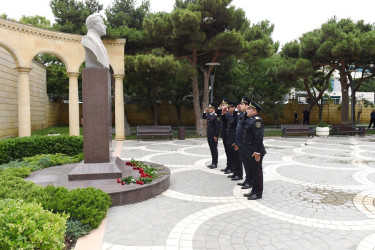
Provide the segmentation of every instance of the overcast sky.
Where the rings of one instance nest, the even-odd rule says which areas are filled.
[[[304,33],[320,27],[319,26],[334,16],[338,18],[350,18],[355,21],[363,19],[367,23],[375,23],[375,0],[363,0],[359,1],[347,0],[249,0],[233,0],[232,4],[237,7],[244,9],[247,17],[252,23],[257,23],[262,20],[268,19],[275,27],[273,37],[274,41],[279,41],[281,45],[298,38]],[[50,0],[1,0],[1,5],[0,14],[5,12],[10,18],[19,19],[23,15],[31,16],[36,15],[44,16],[53,22],[54,18],[49,6]],[[162,11],[170,12],[173,8],[175,0],[151,0],[151,9],[153,12]],[[115,0],[99,0],[100,3],[104,5],[104,9]]]

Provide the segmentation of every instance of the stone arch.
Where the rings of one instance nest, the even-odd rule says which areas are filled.
[[[82,35],[70,34],[47,30],[3,19],[0,18],[0,46],[7,50],[13,57],[19,74],[18,79],[18,104],[19,117],[18,123],[23,125],[19,129],[19,136],[31,136],[30,116],[29,75],[31,62],[35,55],[45,53],[54,55],[58,57],[62,60],[66,67],[69,78],[69,126],[71,135],[79,135],[79,116],[78,93],[78,84],[79,68],[84,61],[85,54],[84,49],[81,43]],[[116,88],[115,86],[116,140],[121,140],[125,139],[124,123],[123,91],[122,81],[125,76],[124,55],[125,39],[104,40],[103,42],[107,51],[115,80]]]
[[[14,48],[8,44],[0,40],[0,47],[4,48],[12,57],[16,65],[16,67],[21,67],[20,63],[21,59],[20,61],[20,56]]]
[[[36,51],[32,54],[29,55],[33,56],[27,60],[28,63],[32,61],[34,57],[40,54],[48,54],[53,55],[59,58],[64,64],[66,68],[67,72],[73,72],[76,70],[71,68],[73,67],[70,64],[69,59],[60,52],[55,50],[45,49],[41,49]]]

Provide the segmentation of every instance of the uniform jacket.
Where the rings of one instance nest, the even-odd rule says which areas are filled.
[[[371,112],[370,117],[372,118],[370,119],[375,119],[375,112]]]
[[[218,119],[217,115],[214,111],[214,113],[210,114],[203,113],[202,117],[203,119],[207,119],[207,136],[208,138],[219,137],[220,127],[220,123]]]
[[[227,134],[227,121],[224,119],[220,119],[220,134],[224,141],[225,142]],[[224,114],[223,116],[222,111],[221,109],[218,109],[218,111],[217,115],[222,118],[223,118]]]
[[[225,131],[226,135],[226,139],[225,143],[231,145],[234,143],[235,143],[236,132],[237,122],[237,118],[238,116],[236,111],[232,114],[229,113],[229,112],[224,115],[222,115],[222,123],[225,122],[226,124]]]
[[[235,144],[240,147],[244,146],[243,145],[243,140],[245,125],[246,120],[247,116],[246,117],[246,112],[242,112],[237,115],[237,125],[236,129]]]
[[[246,152],[251,154],[255,152],[259,153],[262,155],[266,154],[266,151],[263,142],[264,131],[264,127],[263,122],[259,115],[255,115],[251,117],[247,117],[246,122],[244,134],[244,139],[243,141]]]

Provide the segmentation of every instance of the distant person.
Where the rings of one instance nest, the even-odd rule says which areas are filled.
[[[305,124],[309,125],[310,112],[307,107],[306,107],[304,111],[303,112],[303,124]]]
[[[297,111],[294,111],[294,124],[299,124],[298,118],[298,114]]]
[[[373,130],[375,127],[375,109],[373,110],[372,111],[370,115],[370,122],[368,128],[369,130],[370,128],[373,123]]]

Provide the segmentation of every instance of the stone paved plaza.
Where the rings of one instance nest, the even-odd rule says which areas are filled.
[[[171,184],[169,189],[161,195],[140,203],[110,208],[104,232],[102,249],[271,249],[320,249],[375,249],[375,136],[368,135],[364,137],[350,136],[321,138],[317,137],[265,138],[267,154],[264,158],[264,191],[262,200],[249,201],[242,195],[250,190],[243,190],[219,170],[225,166],[226,159],[221,139],[219,143],[219,168],[212,170],[206,167],[211,161],[208,145],[205,139],[135,141],[117,142],[117,148],[121,147],[121,158],[154,162],[163,164],[171,169]]]

